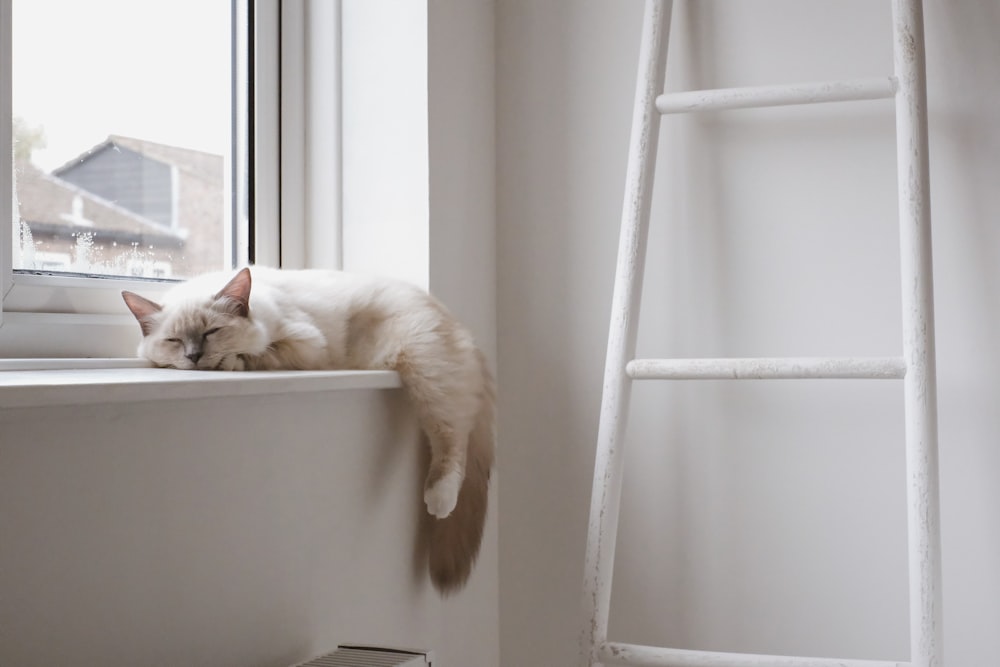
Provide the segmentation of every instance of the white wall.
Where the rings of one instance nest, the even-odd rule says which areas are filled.
[[[894,383],[645,384],[635,388],[611,624],[612,639],[692,648],[888,659],[908,658],[901,387]],[[573,664],[578,648],[583,554],[641,15],[641,2],[497,0],[499,346],[501,394],[501,662],[505,665]],[[672,118],[664,125],[639,342],[639,356],[883,355],[900,351],[899,296],[891,103],[873,103]],[[1000,355],[993,343],[1000,290],[1000,195],[993,182],[1000,167],[1000,79],[996,75],[1000,10],[991,0],[928,1],[927,5],[939,378],[946,660],[954,666],[995,663],[992,630],[1000,625],[1000,493],[997,443]],[[782,0],[749,3],[677,2],[667,87],[677,89],[889,74],[889,3]]]
[[[431,586],[421,559],[422,475],[426,465],[411,414],[401,390],[360,391],[6,411],[0,412],[0,591],[0,663],[8,666],[184,665],[188,667],[285,667],[349,641],[433,648],[443,665],[495,664],[496,633],[495,521],[489,524],[483,560],[464,592],[443,601]]]
[[[390,275],[418,284],[436,294],[472,331],[489,358],[494,360],[496,320],[494,46],[494,0],[437,0],[427,3],[404,0],[356,0],[343,4],[344,54],[344,269]]]
[[[427,288],[429,284],[428,43],[428,9],[425,3],[406,0],[350,0],[342,3],[343,48],[343,151],[344,187],[343,223],[344,269],[393,276]]]
[[[434,0],[428,3],[428,98],[429,192],[430,205],[429,256],[430,291],[443,301],[471,329],[490,360],[494,360],[496,352],[496,196],[495,103],[494,0]]]

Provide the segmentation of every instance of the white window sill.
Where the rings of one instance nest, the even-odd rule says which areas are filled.
[[[389,371],[288,371],[232,372],[188,371],[143,367],[138,360],[20,360],[0,361],[0,408],[16,408],[140,402],[144,401],[280,394],[356,389],[385,389],[401,387],[401,383],[397,373]]]

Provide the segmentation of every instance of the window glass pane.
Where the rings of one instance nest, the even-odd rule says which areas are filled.
[[[225,0],[13,0],[13,99],[16,187],[20,225],[14,229],[13,262],[15,270],[67,272],[97,275],[179,278],[231,265],[232,228],[229,197],[232,129],[232,1]]]

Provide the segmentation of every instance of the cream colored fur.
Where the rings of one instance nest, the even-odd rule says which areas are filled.
[[[428,513],[438,519],[432,523],[429,561],[432,580],[443,593],[463,587],[478,553],[486,511],[487,488],[494,455],[494,387],[488,368],[470,333],[434,298],[409,283],[332,271],[291,271],[254,267],[235,274],[208,274],[173,287],[159,304],[130,292],[123,292],[124,300],[139,322],[144,334],[137,353],[159,367],[212,370],[343,369],[395,369],[400,375],[430,444],[431,460],[423,494]]]

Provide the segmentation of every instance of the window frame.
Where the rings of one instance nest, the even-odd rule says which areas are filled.
[[[342,0],[279,0],[280,24],[280,97],[279,120],[280,152],[279,179],[280,201],[274,214],[279,221],[277,244],[278,251],[271,262],[258,261],[291,269],[312,268],[342,269],[344,265],[343,250],[343,203]]]
[[[6,221],[0,235],[0,358],[45,357],[132,357],[139,333],[133,318],[123,307],[120,291],[133,290],[155,298],[170,288],[171,282],[15,272],[11,263],[14,216],[15,176],[11,160],[0,160],[0,184],[10,184],[11,197],[0,197],[0,220]],[[250,55],[234,62],[244,67],[245,90],[234,86],[234,106],[234,139],[232,169],[226,176],[227,187],[244,178],[246,187],[227,188],[233,195],[231,216],[236,216],[235,239],[227,242],[226,253],[237,267],[253,263],[281,266],[281,101],[281,46],[296,43],[293,36],[281,38],[281,4],[281,0],[233,0],[234,15],[233,30],[234,47]],[[12,155],[12,0],[0,0],[0,129],[0,154]]]

